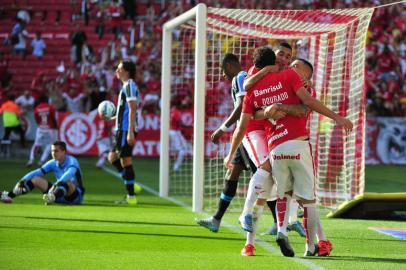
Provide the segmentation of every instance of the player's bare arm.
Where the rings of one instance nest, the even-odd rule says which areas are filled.
[[[302,104],[298,105],[275,104],[274,104],[270,106],[269,106],[263,110],[257,111],[254,116],[254,119],[270,119],[277,120],[288,115],[294,116],[297,117],[302,117],[306,115],[306,114],[310,112],[310,110],[307,106]]]
[[[242,109],[243,97],[243,96],[237,98],[237,105],[229,116],[226,120],[211,136],[211,141],[216,144],[220,141],[219,140],[224,133],[226,129],[233,125],[240,117]]]
[[[269,73],[275,72],[279,71],[279,67],[276,65],[270,65],[261,69],[260,71],[253,75],[248,78],[245,79],[243,86],[245,91],[249,90],[253,85]]]
[[[135,144],[134,131],[134,126],[136,114],[137,105],[136,104],[136,100],[130,100],[132,101],[128,101],[129,111],[129,121],[128,126],[127,141],[130,146],[132,146]]]
[[[225,164],[226,168],[230,168],[231,164],[231,162],[234,158],[234,156],[237,150],[243,139],[247,129],[248,124],[252,117],[252,114],[245,113],[241,113],[240,119],[239,123],[237,127],[234,131],[232,138],[229,154],[225,157],[224,162],[224,166]]]
[[[304,105],[308,106],[311,109],[319,113],[332,119],[338,124],[344,127],[347,132],[348,132],[352,131],[353,125],[351,121],[337,114],[329,109],[322,103],[316,99],[312,97],[304,87],[301,87],[296,93],[299,98],[300,98]]]
[[[311,111],[308,106],[304,105],[305,104],[296,105],[278,104],[278,110],[280,110],[284,112],[288,115],[299,117],[302,117],[309,113]]]
[[[256,111],[254,115],[254,119],[257,120],[269,119],[276,120],[280,119],[286,116],[286,113],[283,111],[278,109],[278,104],[273,104],[262,110]]]

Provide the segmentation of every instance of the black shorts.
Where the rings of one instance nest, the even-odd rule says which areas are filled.
[[[242,165],[244,168],[244,170],[251,170],[253,174],[254,173],[256,172],[257,168],[254,163],[253,163],[249,157],[249,156],[243,145],[241,144],[237,150],[234,158],[231,163],[234,165]]]
[[[113,151],[117,153],[119,153],[118,154],[120,158],[127,157],[131,157],[132,155],[133,146],[130,146],[127,141],[127,137],[128,131],[124,131],[121,130],[117,131],[114,141],[114,144]],[[136,137],[137,133],[134,132],[134,137]]]

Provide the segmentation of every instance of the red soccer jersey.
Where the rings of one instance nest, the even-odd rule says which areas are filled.
[[[44,102],[42,102],[36,106],[34,112],[36,122],[38,126],[38,127],[46,129],[57,129],[56,112],[54,106]]]
[[[114,121],[106,121],[102,119],[98,113],[97,113],[95,117],[96,129],[96,135],[97,133],[96,139],[99,140],[104,139],[102,138],[107,138],[111,136],[111,131],[115,124]]]
[[[170,129],[173,130],[180,130],[181,128],[181,111],[176,108],[174,108],[171,110],[170,117]]]
[[[250,120],[250,121],[247,127],[246,133],[249,133],[256,130],[264,130],[268,125],[269,127],[269,121],[267,120]],[[247,78],[255,74],[259,71],[255,66],[252,66],[249,70],[247,74]],[[248,90],[244,99],[244,101],[247,95],[250,90]]]
[[[298,74],[293,69],[290,69],[277,73],[268,74],[261,80],[254,85],[248,92],[245,98],[242,111],[246,113],[254,114],[257,111],[276,103],[289,104],[301,104],[301,101],[296,93],[303,85],[303,84]],[[277,121],[273,129],[267,129],[269,132],[269,149],[271,150],[278,145],[286,141],[294,139],[303,136],[308,136],[308,132],[306,128],[307,116],[303,117],[295,117],[287,115],[287,116]]]

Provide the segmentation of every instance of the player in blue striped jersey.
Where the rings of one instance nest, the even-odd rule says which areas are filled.
[[[250,158],[246,148],[241,144],[237,151],[235,158],[232,163],[233,164],[232,168],[228,169],[224,177],[224,188],[220,196],[217,211],[212,217],[201,219],[196,219],[197,224],[206,228],[213,232],[218,232],[222,218],[229,206],[237,191],[239,177],[244,170],[251,170],[254,174],[257,168]],[[242,107],[243,99],[246,94],[243,87],[243,84],[247,74],[242,68],[242,67],[237,56],[231,53],[227,53],[222,60],[221,66],[224,77],[232,83],[231,90],[231,95],[234,105],[234,109],[229,116],[224,122],[211,136],[211,141],[214,143],[218,143],[220,139],[225,133],[227,128],[233,125],[240,117]]]
[[[5,191],[1,193],[1,201],[8,203],[11,203],[16,196],[23,195],[33,190],[35,187],[44,193],[43,198],[46,204],[50,203],[71,204],[81,204],[85,190],[83,184],[82,175],[78,160],[74,157],[66,154],[66,144],[61,141],[55,141],[51,147],[51,151],[53,159],[48,161],[38,169],[32,171],[25,175],[16,185],[12,191]],[[51,183],[42,177],[49,172],[53,172],[57,182]]]
[[[128,193],[126,199],[123,203],[135,205],[137,202],[135,195],[134,184],[135,186],[135,176],[132,164],[132,152],[135,142],[135,138],[138,131],[138,118],[140,113],[141,103],[141,97],[138,88],[133,79],[135,75],[135,64],[128,60],[124,60],[119,63],[116,72],[117,78],[121,80],[122,86],[119,95],[116,114],[115,118],[116,122],[116,132],[114,148],[109,154],[109,160],[117,169],[120,174],[121,174]]]

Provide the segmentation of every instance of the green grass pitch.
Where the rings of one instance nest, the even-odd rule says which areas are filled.
[[[406,228],[406,222],[329,219],[323,218],[324,227],[329,239],[333,242],[334,248],[332,256],[323,258],[303,258],[304,240],[294,233],[289,234],[297,257],[293,259],[282,257],[273,237],[260,237],[261,243],[256,245],[255,257],[241,257],[240,251],[246,241],[244,235],[236,223],[238,213],[227,213],[224,219],[224,225],[216,235],[196,225],[193,218],[201,217],[182,207],[144,191],[138,198],[139,203],[136,207],[115,205],[114,201],[122,198],[125,192],[120,180],[107,172],[94,168],[94,159],[80,158],[87,192],[83,206],[73,206],[43,205],[41,196],[37,191],[18,198],[11,204],[0,204],[0,269],[179,269],[185,270],[194,269],[338,269],[406,269],[406,241],[381,234],[367,228],[372,227]],[[366,169],[366,191],[377,192],[397,192],[406,191],[406,167],[373,166]],[[17,180],[27,171],[22,160],[0,160],[0,186],[2,190],[12,188]],[[136,179],[157,191],[158,183],[158,159],[135,159]],[[268,213],[263,219],[259,231],[264,231],[271,222],[271,217]],[[327,212],[322,210],[323,216]]]

